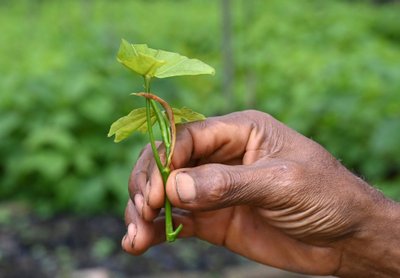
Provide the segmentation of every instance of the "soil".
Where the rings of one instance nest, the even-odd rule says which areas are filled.
[[[0,278],[35,278],[58,277],[88,278],[162,277],[306,277],[269,268],[250,262],[239,256],[232,253],[221,247],[214,246],[198,240],[192,239],[180,240],[171,244],[162,244],[147,251],[144,255],[135,257],[124,253],[120,247],[120,241],[126,231],[122,218],[112,215],[84,216],[79,217],[67,214],[54,216],[49,218],[42,218],[32,213],[23,206],[12,204],[0,205]]]

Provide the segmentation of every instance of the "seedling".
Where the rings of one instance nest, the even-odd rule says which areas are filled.
[[[109,137],[115,135],[114,141],[119,142],[125,139],[134,132],[139,131],[144,133],[148,133],[150,143],[155,161],[161,174],[164,185],[164,191],[171,169],[171,163],[175,145],[176,137],[176,125],[185,122],[191,122],[206,119],[203,115],[184,107],[180,109],[173,108],[165,101],[150,91],[150,84],[153,78],[165,78],[184,75],[215,74],[215,70],[208,65],[197,59],[190,59],[176,53],[152,49],[145,44],[131,44],[123,39],[117,55],[117,60],[129,69],[142,76],[144,81],[144,92],[134,93],[131,95],[145,97],[145,107],[132,110],[129,114],[115,121],[111,126],[108,135]],[[181,223],[174,231],[172,216],[172,206],[165,193],[165,219],[166,239],[169,243],[174,241],[183,227]],[[165,148],[165,158],[163,162],[157,149],[152,126],[157,123],[160,129],[161,139]]]

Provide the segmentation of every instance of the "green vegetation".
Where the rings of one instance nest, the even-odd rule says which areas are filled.
[[[62,209],[84,213],[112,211],[122,214],[128,195],[126,186],[130,171],[140,150],[145,143],[144,138],[139,136],[117,145],[108,140],[106,131],[113,120],[130,111],[137,100],[127,101],[126,92],[141,91],[140,83],[126,71],[122,71],[115,59],[121,37],[140,43],[146,42],[158,49],[172,49],[189,57],[197,57],[215,66],[218,73],[214,79],[206,76],[160,80],[151,89],[176,106],[188,106],[209,116],[250,108],[265,111],[322,144],[352,170],[383,190],[389,196],[400,199],[400,43],[399,4],[375,5],[368,1],[246,1],[240,0],[232,1],[232,57],[234,78],[230,80],[232,90],[223,95],[222,33],[220,4],[216,1],[85,1],[3,1],[0,5],[0,25],[2,29],[0,49],[0,200],[26,199],[45,215]]]

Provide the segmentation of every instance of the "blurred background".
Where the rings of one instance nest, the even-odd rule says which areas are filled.
[[[131,257],[120,251],[120,239],[126,231],[121,217],[127,200],[127,180],[140,150],[146,144],[146,136],[136,135],[118,145],[106,136],[111,123],[134,108],[142,106],[141,100],[128,95],[142,89],[142,79],[127,70],[116,61],[116,54],[122,37],[133,43],[147,43],[150,47],[169,50],[200,59],[216,68],[216,76],[181,77],[153,82],[153,90],[177,107],[187,106],[208,116],[213,116],[246,109],[262,110],[323,145],[347,167],[392,198],[400,200],[400,5],[397,1],[326,1],[318,0],[278,1],[221,0],[217,1],[107,0],[58,1],[42,0],[1,0],[0,6],[0,277],[155,277],[222,277],[299,277],[255,265],[225,250],[194,240],[186,240],[154,248],[140,257]]]

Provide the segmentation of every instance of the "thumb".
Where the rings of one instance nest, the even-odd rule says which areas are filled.
[[[192,210],[210,210],[239,205],[244,205],[261,206],[271,198],[278,185],[282,179],[278,177],[283,175],[287,168],[282,165],[239,165],[235,166],[220,164],[206,164],[201,166],[176,170],[172,172],[167,182],[167,194],[172,204],[176,207]]]

